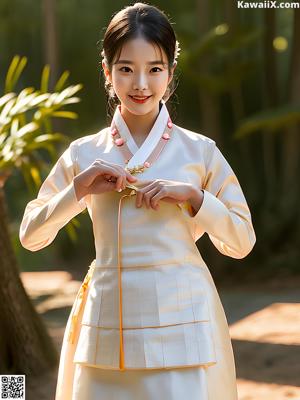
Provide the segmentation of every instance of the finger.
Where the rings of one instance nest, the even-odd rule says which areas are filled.
[[[113,165],[105,165],[105,163],[101,162],[100,164],[99,162],[100,168],[99,166],[100,171],[105,172],[104,175],[105,176],[109,175],[110,177],[110,181],[116,182],[115,189],[117,191],[122,191],[126,186],[126,174],[124,169],[120,166],[115,164]]]
[[[153,188],[153,189],[144,194],[143,199],[144,202],[147,208],[153,207],[152,206],[152,197],[160,190],[157,188]]]
[[[136,194],[136,205],[137,207],[141,207],[143,203],[144,202],[148,209],[150,206],[150,202],[146,203],[146,201],[144,198],[145,195],[149,190],[154,189],[155,189],[156,183],[156,181],[144,181],[144,186],[137,191]],[[147,205],[148,203],[148,207]]]
[[[151,204],[152,208],[157,209],[158,209],[159,205],[159,201],[163,199],[165,196],[161,190],[159,191],[153,196],[151,200]]]
[[[145,193],[150,190],[154,188],[155,187],[157,187],[157,181],[155,180],[156,181],[150,180],[152,181],[141,181],[141,185],[140,187],[141,191],[143,191]]]
[[[122,190],[123,182],[123,176],[121,175],[120,174],[117,178],[115,186],[115,190],[117,191],[121,191]]]
[[[110,175],[110,177],[114,176],[117,179],[120,174],[120,172],[117,167],[111,166],[112,165],[107,165],[103,163],[96,163],[94,167],[94,171],[95,177],[99,175]]]
[[[142,191],[138,190],[136,192],[136,207],[140,207],[142,206],[143,198],[144,193]]]
[[[129,172],[126,170],[125,169],[126,179],[130,182],[135,182],[137,179],[137,177],[133,175]]]
[[[127,176],[125,173],[123,176],[123,190],[126,189],[129,182],[128,181]]]
[[[126,181],[126,177],[124,173],[122,173],[121,178],[121,190],[124,190],[126,187],[125,183]]]
[[[121,191],[125,189],[126,187],[126,174],[123,168],[122,167],[118,167],[118,169],[120,172],[119,178],[120,184],[121,185],[117,187],[116,190]]]
[[[119,170],[120,174],[122,177],[120,189],[123,190],[126,188],[127,182],[127,171],[122,167],[118,165],[118,166],[115,167]]]
[[[114,175],[117,176],[118,176],[125,173],[124,168],[120,165],[108,162],[104,160],[101,160],[97,159],[96,161],[96,165],[100,170],[104,172],[109,171],[115,171]]]

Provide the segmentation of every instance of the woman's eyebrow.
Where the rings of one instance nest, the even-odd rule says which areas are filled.
[[[150,61],[146,63],[149,65],[155,65],[160,64],[162,65],[167,64],[165,63],[161,60],[156,60],[154,61]],[[129,64],[131,65],[135,63],[129,60],[120,60],[114,63],[117,64]]]

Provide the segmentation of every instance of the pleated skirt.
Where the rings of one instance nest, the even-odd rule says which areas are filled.
[[[142,369],[132,370],[128,369],[123,371],[93,367],[73,362],[75,352],[81,327],[82,316],[87,296],[83,300],[83,306],[79,314],[75,330],[75,339],[73,343],[67,340],[71,326],[71,321],[74,310],[74,303],[68,319],[65,331],[61,350],[55,400],[186,400],[238,400],[234,356],[226,316],[212,277],[207,267],[206,271],[207,281],[207,289],[216,354],[216,364],[209,366],[199,366],[165,369]]]

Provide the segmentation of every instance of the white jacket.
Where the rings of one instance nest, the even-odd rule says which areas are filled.
[[[206,232],[216,247],[222,254],[235,258],[243,258],[250,252],[255,242],[255,235],[251,221],[250,212],[236,176],[213,140],[173,124],[170,137],[156,161],[142,173],[137,175],[138,181],[135,186],[143,185],[147,180],[162,179],[189,182],[204,190],[204,202],[195,216],[189,204],[177,204],[161,201],[159,210],[135,207],[135,192],[129,188],[120,193],[113,191],[98,195],[89,195],[77,202],[72,178],[99,158],[125,166],[123,154],[113,141],[109,126],[98,133],[77,139],[63,153],[40,188],[37,198],[28,203],[20,228],[20,239],[23,246],[34,252],[49,245],[63,226],[87,207],[93,226],[96,254],[90,276],[89,286],[73,362],[102,368],[117,369],[169,368],[201,365],[209,366],[218,363],[218,351],[225,348],[225,356],[232,357],[232,352],[225,315],[209,271],[197,249],[195,242]],[[129,163],[129,167],[143,163],[156,146],[170,116],[164,104],[150,133],[139,149],[135,143],[122,117],[119,108],[115,111],[114,121],[133,156]],[[223,337],[226,344],[221,343]]]

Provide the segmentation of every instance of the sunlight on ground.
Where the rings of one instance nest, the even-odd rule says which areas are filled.
[[[35,297],[45,295],[47,294],[54,295],[57,290],[63,290],[66,283],[70,282],[72,278],[71,274],[65,271],[44,271],[40,272],[21,272],[20,275],[23,284],[26,290],[30,295],[30,297]]]
[[[231,339],[235,339],[251,341],[272,343],[277,344],[300,345],[300,303],[274,303],[269,306],[242,319],[230,326]],[[300,375],[300,359],[299,361],[299,377]]]
[[[238,390],[239,400],[300,400],[300,387],[289,386],[287,385],[265,384],[259,383],[257,382],[238,379]]]
[[[241,343],[247,343],[251,342],[280,345],[295,346],[300,345],[300,303],[274,303],[250,315],[229,326],[232,340],[237,340]],[[294,370],[291,374],[295,375],[295,372],[299,377],[299,386],[291,386],[287,385],[261,382],[242,379],[238,379],[238,386],[239,400],[286,400],[291,399],[296,400],[300,400],[300,357],[299,359],[298,373]],[[284,373],[290,366],[283,362],[278,368],[284,368]],[[265,372],[262,366],[261,370],[262,376]],[[261,357],[261,354],[257,354],[257,358]]]

